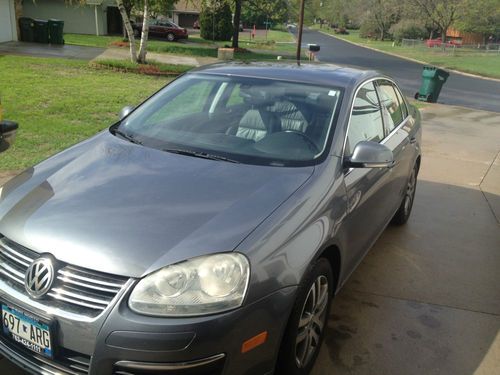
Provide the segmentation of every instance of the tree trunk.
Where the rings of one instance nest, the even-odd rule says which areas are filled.
[[[149,25],[149,7],[148,0],[144,0],[143,22],[141,38],[140,45],[138,61],[140,63],[146,63],[147,45],[148,41]]]
[[[130,46],[130,58],[132,62],[137,62],[137,54],[135,42],[134,32],[131,25],[130,20],[127,14],[122,0],[116,0],[117,5],[121,14],[125,29],[127,33]]]
[[[232,47],[235,48],[239,48],[239,29],[241,16],[242,0],[235,0],[235,10],[233,22],[233,32]]]
[[[23,13],[23,9],[22,0],[16,0],[14,5],[15,9],[15,13],[16,25],[18,40],[20,40],[21,33],[20,32],[19,22],[18,21],[21,16],[22,18]]]

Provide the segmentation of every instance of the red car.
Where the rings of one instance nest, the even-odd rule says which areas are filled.
[[[438,46],[436,47],[442,46],[442,42],[441,38],[436,38],[434,39],[430,39],[426,40],[426,45],[429,47],[433,47]],[[447,40],[445,46],[448,47],[460,47],[461,45],[462,44],[458,41],[454,40]]]
[[[188,33],[187,29],[181,27],[172,22],[164,20],[151,20],[149,27],[149,36],[165,38],[169,41],[173,41],[181,39],[188,39]],[[131,26],[133,27],[135,36],[139,37],[142,31],[142,23],[135,23]]]

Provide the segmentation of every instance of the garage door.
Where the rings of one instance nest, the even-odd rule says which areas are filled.
[[[198,20],[199,16],[200,15],[192,14],[179,14],[179,20],[178,22],[179,26],[189,28],[191,28],[196,20]]]
[[[11,0],[0,0],[0,42],[11,41],[13,40],[12,14],[11,13],[13,10],[11,5]]]

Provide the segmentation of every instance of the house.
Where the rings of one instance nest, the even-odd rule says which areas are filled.
[[[15,13],[15,9],[14,0],[0,0],[0,42],[15,41],[17,40],[17,29]]]
[[[475,45],[484,43],[484,35],[480,33],[472,33],[462,32],[452,27],[450,27],[447,31],[446,35],[447,39],[451,40],[460,41],[461,44],[466,45]]]
[[[198,20],[200,15],[201,7],[201,0],[181,0],[176,3],[174,8],[172,12],[172,21],[182,27],[189,28],[193,26],[194,22]]]
[[[34,1],[28,0],[23,1],[23,16],[38,19],[57,19],[65,21],[64,32],[70,33],[102,35],[122,34],[122,22],[120,13],[114,0],[87,0],[85,4],[80,4],[75,1],[71,2],[63,0],[38,0]]]

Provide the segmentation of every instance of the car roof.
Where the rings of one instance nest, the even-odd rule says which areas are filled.
[[[351,88],[356,86],[361,82],[374,77],[384,76],[376,71],[368,70],[362,70],[350,67],[321,63],[301,63],[300,65],[295,62],[278,62],[239,62],[219,63],[208,65],[193,69],[188,73],[197,73],[221,75],[233,75],[235,76],[274,79],[286,81],[320,85],[325,87],[325,85],[345,88]]]

